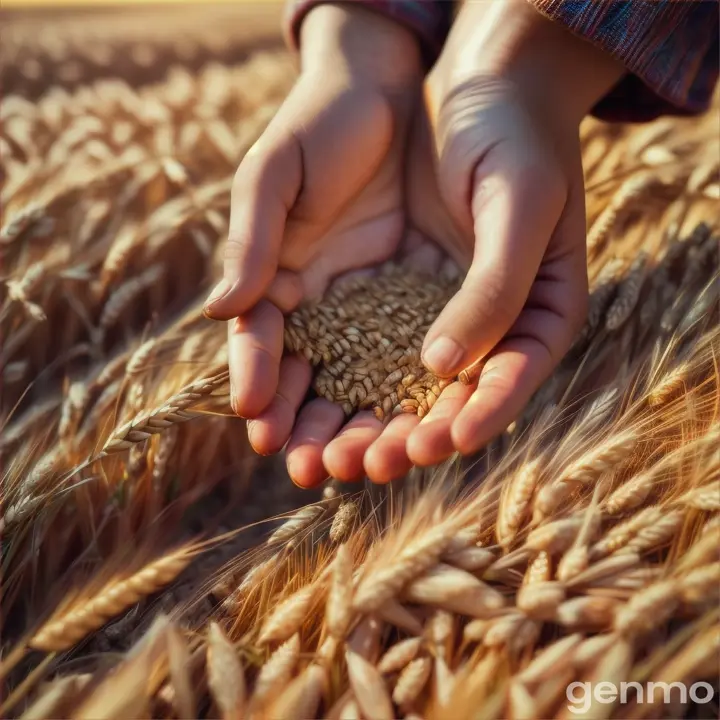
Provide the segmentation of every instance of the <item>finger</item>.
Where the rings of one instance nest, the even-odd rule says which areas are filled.
[[[254,450],[261,455],[269,455],[279,452],[289,439],[299,407],[307,393],[311,380],[311,368],[307,361],[297,356],[287,356],[282,359],[280,366],[278,387],[274,398],[268,408],[256,419],[248,422],[248,438]]]
[[[323,463],[332,477],[342,481],[350,482],[361,479],[364,475],[363,459],[366,450],[380,435],[383,429],[383,425],[371,412],[361,412],[351,419],[334,440],[330,442],[323,453]]]
[[[528,299],[528,303],[506,337],[490,355],[480,377],[477,389],[453,424],[451,433],[454,445],[462,454],[472,453],[506,428],[520,413],[536,390],[553,371],[569,348],[584,318],[587,295],[584,246],[576,241],[575,249],[543,265]],[[565,247],[569,233],[575,233],[578,238],[583,239],[582,210],[570,208],[558,229],[562,236],[555,239],[558,245]]]
[[[451,433],[453,446],[463,455],[472,454],[505,429],[519,414],[535,390],[549,374],[553,365],[544,346],[536,341],[526,337],[502,342],[488,361],[484,372],[480,377],[477,390],[461,410],[452,424]]]
[[[302,150],[293,133],[276,133],[264,136],[246,155],[235,176],[232,191],[229,232],[224,248],[224,264],[223,277],[210,294],[204,308],[205,315],[213,319],[226,320],[244,313],[261,298],[275,274],[287,216],[296,199],[302,185]]]
[[[297,274],[293,272],[279,269],[265,292],[265,298],[271,302],[285,314],[292,312],[303,299],[303,287],[302,278]]]
[[[412,466],[406,450],[407,441],[411,433],[420,423],[420,418],[413,414],[402,414],[393,418],[381,434],[370,446],[364,455],[364,468],[367,475],[373,482],[384,484],[402,477],[408,473]]]
[[[427,466],[439,463],[452,455],[455,451],[451,436],[451,428],[454,421],[473,392],[474,387],[455,382],[445,388],[429,413],[410,434],[407,444],[407,451],[409,459],[417,466]]]
[[[532,149],[516,141],[507,141],[490,149],[471,174],[473,230],[475,241],[473,263],[459,291],[446,306],[429,331],[424,342],[422,358],[426,366],[440,376],[449,377],[490,351],[504,335],[520,313],[565,203],[566,193],[562,176],[541,163]]]
[[[319,485],[328,477],[322,458],[324,449],[341,427],[346,417],[340,407],[322,398],[309,402],[300,412],[286,451],[286,459],[288,472],[293,482],[300,487],[309,488]]]
[[[272,401],[278,386],[278,377],[283,348],[283,317],[279,309],[266,300],[262,300],[248,313],[228,322],[228,352],[231,393],[231,404],[235,412],[242,417],[255,418],[261,414]]]

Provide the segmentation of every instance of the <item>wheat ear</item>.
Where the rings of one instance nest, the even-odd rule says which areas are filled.
[[[384,681],[378,669],[358,653],[348,648],[346,652],[346,660],[350,684],[362,712],[364,716],[381,720],[393,720],[394,714],[391,701]]]
[[[212,622],[208,632],[207,661],[207,675],[209,688],[216,705],[220,711],[224,720],[240,720],[244,717],[246,701],[246,685],[244,671],[233,645],[222,629],[217,623]]]
[[[299,590],[279,604],[263,624],[259,637],[258,642],[264,644],[275,641],[285,641],[298,631],[307,618],[307,614],[315,594],[315,589],[314,585],[308,585]]]
[[[189,564],[196,552],[193,546],[185,546],[174,552],[154,561],[126,579],[117,580],[108,584],[84,604],[49,621],[33,636],[29,643],[32,648],[49,652],[66,650],[95,630],[102,626],[106,621],[122,612],[142,598],[155,592],[172,582]]]
[[[124,450],[136,443],[148,439],[154,434],[160,433],[177,423],[185,422],[197,416],[197,414],[188,409],[206,398],[215,390],[226,382],[228,378],[228,372],[224,371],[216,375],[189,384],[159,407],[143,413],[116,429],[108,439],[103,447],[102,452],[108,454]]]
[[[352,615],[352,556],[349,546],[345,544],[338,547],[333,565],[331,585],[327,600],[325,617],[327,628],[331,635],[339,639],[344,638],[349,626]]]

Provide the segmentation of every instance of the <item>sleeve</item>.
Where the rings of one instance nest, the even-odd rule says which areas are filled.
[[[409,29],[417,36],[421,44],[424,57],[429,66],[437,58],[449,30],[453,5],[452,0],[345,0],[382,14],[395,20]],[[301,23],[309,11],[318,4],[333,0],[287,0],[283,25],[284,35],[287,43],[292,49],[297,49]]]
[[[718,57],[720,50],[718,43],[720,3],[714,0],[567,0],[528,0],[545,16],[565,25],[568,29],[618,58],[629,72],[609,94],[596,105],[592,113],[599,118],[617,121],[646,121],[664,114],[685,115],[699,113],[709,108],[718,75]]]

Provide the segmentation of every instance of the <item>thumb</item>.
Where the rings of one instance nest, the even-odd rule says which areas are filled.
[[[276,133],[273,137],[266,133],[246,155],[238,169],[233,181],[228,239],[225,244],[223,277],[210,294],[204,306],[204,313],[212,319],[225,320],[240,316],[260,300],[275,277],[287,216],[299,193],[302,181],[302,162],[300,145],[293,133]]]
[[[461,288],[448,303],[430,329],[424,341],[422,357],[424,364],[437,375],[450,378],[488,353],[509,330],[523,308],[547,246],[564,206],[566,192],[561,175],[545,162],[537,163],[527,159],[533,156],[518,148],[507,153],[502,144],[488,152],[471,174],[471,207],[474,237],[473,262]]]

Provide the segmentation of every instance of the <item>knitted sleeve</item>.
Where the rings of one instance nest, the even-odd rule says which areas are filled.
[[[718,76],[718,57],[720,50],[718,43],[720,4],[715,0],[529,0],[541,13],[618,58],[629,72],[619,83],[594,109],[593,114],[601,118],[620,121],[645,121],[664,114],[694,114],[708,109]]]

